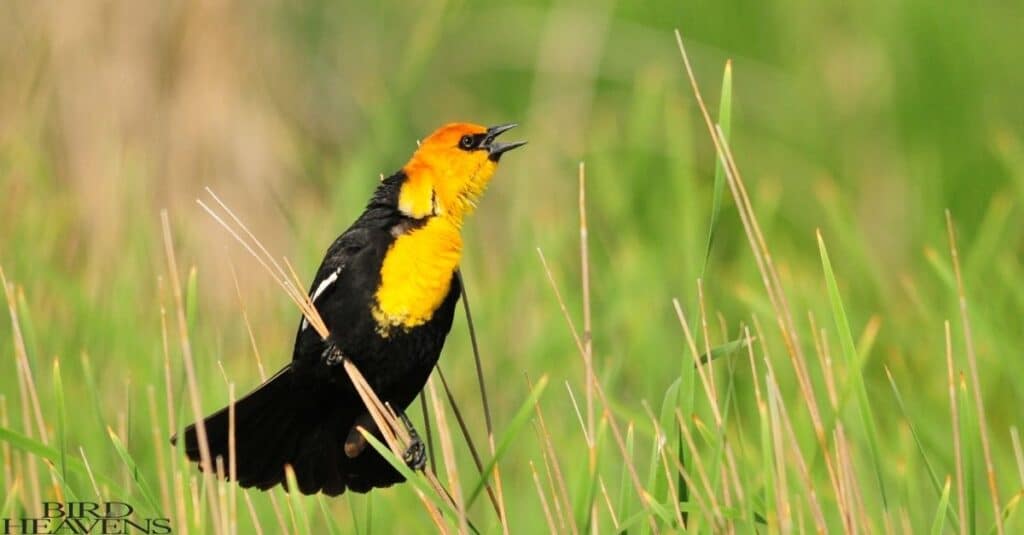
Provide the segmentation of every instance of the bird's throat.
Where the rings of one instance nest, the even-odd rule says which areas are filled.
[[[453,274],[457,268],[461,257],[462,241],[458,222],[446,217],[432,217],[422,226],[397,237],[385,255],[380,272],[381,277],[372,313],[382,334],[387,335],[394,327],[407,329],[427,323],[443,302],[449,291]]]

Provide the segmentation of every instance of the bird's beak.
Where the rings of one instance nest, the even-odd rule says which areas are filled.
[[[506,152],[524,145],[528,142],[524,141],[518,141],[505,143],[493,141],[498,135],[517,126],[516,122],[488,128],[484,142],[481,147],[488,149],[488,156],[491,161],[498,162],[502,154]]]

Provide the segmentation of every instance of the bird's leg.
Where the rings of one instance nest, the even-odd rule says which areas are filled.
[[[355,421],[350,430],[344,445],[344,452],[348,458],[355,458],[363,452],[368,443],[366,439],[359,430],[361,428],[372,434],[379,435],[379,430],[369,412],[363,412]]]
[[[400,411],[398,414],[404,425],[410,437],[410,442],[403,455],[403,459],[408,466],[415,471],[419,471],[424,469],[426,465],[427,455],[426,447],[404,411]]]
[[[402,456],[404,462],[412,469],[416,471],[422,470],[426,464],[427,454],[426,447],[404,412],[397,412],[400,418],[410,436],[410,443]],[[364,412],[354,423],[344,444],[344,450],[347,458],[354,458],[363,452],[367,444],[366,438],[359,432],[360,426],[373,434],[379,434],[378,428],[369,413]]]
[[[333,367],[341,364],[345,357],[344,356],[334,339],[332,335],[328,335],[324,340],[325,348],[321,355],[323,362],[329,367]]]

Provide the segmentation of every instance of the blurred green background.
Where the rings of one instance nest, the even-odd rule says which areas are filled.
[[[563,382],[578,390],[583,372],[535,249],[542,248],[578,323],[580,309],[576,166],[587,163],[596,365],[623,418],[643,418],[642,399],[656,404],[688,358],[670,300],[677,296],[688,310],[696,303],[710,216],[715,156],[683,71],[672,30],[681,29],[713,111],[726,59],[734,68],[733,148],[801,326],[812,311],[820,327],[832,327],[815,237],[819,227],[828,244],[856,337],[877,320],[866,367],[880,428],[901,455],[914,455],[883,374],[883,364],[910,390],[909,410],[935,425],[921,428],[930,451],[950,463],[942,321],[958,321],[945,238],[944,210],[949,208],[957,224],[996,455],[1012,463],[1008,426],[1021,424],[1024,321],[1022,202],[1024,198],[1024,48],[1020,45],[1024,8],[1017,2],[755,2],[305,2],[212,0],[63,2],[5,1],[0,19],[0,266],[22,290],[29,354],[43,385],[53,358],[61,359],[69,401],[89,397],[79,378],[83,352],[95,368],[103,414],[70,425],[68,443],[86,445],[96,466],[119,467],[100,425],[118,428],[146,470],[153,472],[146,385],[162,385],[161,304],[170,308],[158,210],[168,208],[182,270],[196,265],[200,300],[192,333],[208,410],[228,399],[218,361],[242,391],[259,381],[232,276],[233,266],[266,368],[273,372],[288,360],[298,314],[262,270],[194,202],[208,185],[227,201],[275,253],[288,256],[308,280],[327,245],[357,216],[379,178],[400,168],[417,140],[445,122],[521,123],[515,135],[531,144],[507,158],[467,229],[464,268],[499,426],[529,391],[523,373],[553,380],[544,399],[559,444],[583,444]],[[734,207],[728,193],[704,281],[716,343],[736,338],[754,314],[771,330],[773,317]],[[460,316],[441,362],[475,429],[482,429],[466,329]],[[504,471],[512,513],[538,506],[525,462],[536,457],[536,442],[530,431]],[[20,419],[9,321],[0,322],[0,387],[14,428]],[[887,472],[912,518],[932,514],[913,496],[924,477],[897,454]],[[740,359],[736,394],[742,407],[751,400],[749,368]],[[380,500],[414,502],[393,490]],[[382,527],[403,518],[380,516]],[[53,395],[41,387],[44,408]],[[775,357],[784,368],[775,332]],[[779,380],[793,386],[790,369]]]

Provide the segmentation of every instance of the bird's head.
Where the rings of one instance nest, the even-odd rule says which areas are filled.
[[[502,143],[495,139],[501,134],[517,125],[513,124],[494,126],[489,128],[469,123],[451,123],[440,128],[424,139],[408,163],[403,167],[406,177],[399,193],[399,209],[406,215],[417,219],[433,215],[447,216],[457,223],[461,223],[463,217],[472,211],[496,169],[502,154],[527,143],[523,141]]]

